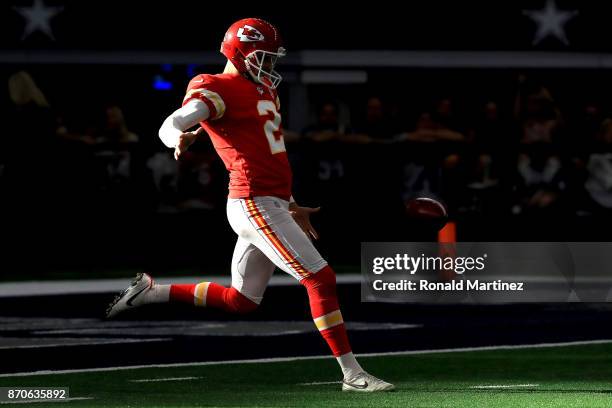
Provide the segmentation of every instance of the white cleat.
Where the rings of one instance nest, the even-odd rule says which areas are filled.
[[[347,380],[345,378],[342,382],[342,391],[351,392],[375,392],[390,391],[395,389],[394,385],[386,382],[371,375],[364,371]]]
[[[144,303],[144,294],[153,287],[154,283],[153,279],[147,273],[139,273],[132,282],[130,286],[124,290],[118,295],[115,298],[108,307],[106,311],[106,317],[111,318],[124,311],[130,309],[140,306]]]

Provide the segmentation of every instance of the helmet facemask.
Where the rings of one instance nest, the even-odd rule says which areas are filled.
[[[274,70],[278,58],[286,56],[286,51],[283,47],[279,47],[277,52],[273,52],[262,50],[257,50],[250,53],[246,56],[244,61],[247,69],[253,80],[274,90],[280,83],[282,79],[281,75]]]

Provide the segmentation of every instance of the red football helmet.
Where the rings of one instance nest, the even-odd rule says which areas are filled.
[[[282,76],[273,70],[278,58],[286,55],[286,51],[281,45],[281,39],[277,29],[271,24],[263,20],[255,18],[247,18],[238,21],[231,25],[227,31],[221,44],[221,53],[230,60],[239,72],[243,74],[248,73],[257,82],[271,88],[276,88],[282,80]]]

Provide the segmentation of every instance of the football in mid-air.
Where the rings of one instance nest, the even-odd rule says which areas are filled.
[[[448,214],[445,206],[439,201],[435,199],[427,197],[418,197],[408,200],[406,203],[406,211],[408,216],[415,221],[421,224],[425,223],[439,230],[446,224],[448,218]]]

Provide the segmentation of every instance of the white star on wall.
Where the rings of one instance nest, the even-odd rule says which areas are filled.
[[[534,37],[533,45],[537,45],[544,39],[549,36],[553,36],[566,45],[570,45],[566,36],[564,26],[567,22],[578,14],[578,11],[574,10],[570,11],[558,9],[554,0],[547,0],[545,8],[541,10],[523,10],[523,14],[534,20],[537,25],[537,30]]]
[[[15,11],[21,15],[26,20],[26,24],[24,30],[21,40],[25,39],[34,33],[38,31],[42,32],[51,39],[55,40],[50,23],[50,20],[62,11],[64,7],[58,6],[46,6],[42,0],[34,0],[32,7],[13,7]]]

